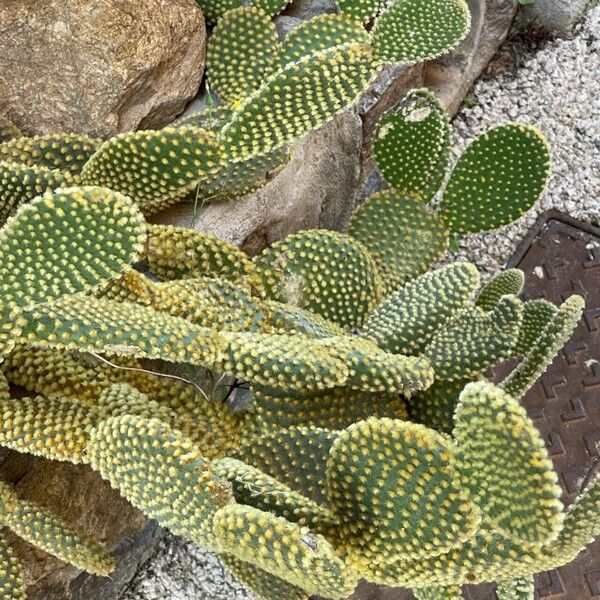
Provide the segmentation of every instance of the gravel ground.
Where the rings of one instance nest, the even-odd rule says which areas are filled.
[[[553,167],[546,194],[536,208],[514,225],[501,231],[467,238],[461,241],[459,257],[474,261],[488,276],[500,268],[539,213],[551,208],[557,208],[578,218],[600,225],[600,77],[600,6],[591,11],[572,39],[549,42],[540,50],[527,52],[518,71],[502,73],[493,79],[478,82],[471,93],[469,105],[462,108],[454,120],[455,140],[457,154],[473,138],[495,124],[510,120],[536,124],[548,138],[553,149]],[[214,555],[176,537],[168,536],[162,543],[158,552],[137,576],[121,600],[250,600],[254,598],[230,577]]]

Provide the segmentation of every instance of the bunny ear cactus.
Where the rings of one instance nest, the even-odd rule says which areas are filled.
[[[23,570],[20,564],[4,537],[0,535],[0,598],[3,600],[26,600],[26,593]]]
[[[498,582],[496,593],[498,600],[534,600],[534,582],[532,576]]]
[[[192,127],[170,127],[157,131],[126,132],[104,142],[86,163],[81,171],[81,180],[84,185],[104,186],[128,196],[135,202],[145,214],[150,214],[180,200],[193,190],[199,181],[215,173],[226,164],[223,149],[216,135],[212,132]]]
[[[85,164],[96,151],[101,143],[101,139],[94,139],[84,135],[59,133],[32,137],[20,137],[0,144],[0,161],[4,161],[32,166],[37,166],[69,172],[73,174],[79,174]]]
[[[481,290],[477,298],[476,305],[485,311],[492,311],[504,295],[512,295],[517,296],[521,294],[524,284],[524,273],[518,269],[508,269],[493,277]]]
[[[30,204],[23,206],[14,217],[10,219],[0,231],[0,347],[4,346],[1,353],[6,353],[14,343],[14,337],[18,332],[20,322],[14,320],[18,312],[62,296],[90,289],[125,270],[141,253],[145,236],[145,223],[136,208],[122,195],[103,188],[73,188],[45,194]]]
[[[410,93],[397,109],[381,119],[374,144],[374,153],[381,171],[393,188],[373,195],[357,208],[351,219],[349,233],[368,247],[386,281],[386,295],[398,289],[411,279],[428,270],[447,251],[451,237],[500,227],[519,217],[533,205],[543,191],[549,170],[549,146],[539,131],[531,126],[511,123],[498,126],[479,137],[464,153],[450,175],[436,212],[425,205],[435,194],[446,175],[449,149],[448,121],[439,103],[429,91],[417,90]],[[419,141],[405,146],[414,136]]]

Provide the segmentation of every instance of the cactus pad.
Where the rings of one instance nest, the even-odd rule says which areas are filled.
[[[401,194],[426,202],[432,198],[439,188],[446,173],[450,150],[450,124],[443,108],[433,93],[426,89],[410,91],[395,111],[382,117],[378,124],[373,145],[373,151],[379,168],[385,180]]]
[[[283,240],[276,242],[254,260],[268,295],[273,299],[306,309],[345,327],[361,324],[369,312],[373,310],[381,297],[382,283],[374,261],[361,243],[344,234],[329,231],[311,230],[290,235]]]
[[[411,590],[417,600],[462,600],[461,586],[454,586],[441,587],[419,588]]]
[[[254,266],[245,254],[236,247],[212,235],[203,232],[165,225],[149,225],[148,232],[147,252],[145,258],[150,270],[154,275],[167,280],[202,276],[215,277],[232,281],[239,280],[250,283],[256,275]]]
[[[534,582],[533,577],[522,577],[522,578],[506,580],[498,582],[496,593],[498,600],[534,600]]]
[[[466,309],[453,320],[430,341],[422,355],[428,359],[438,379],[451,380],[472,377],[484,372],[490,366],[510,356],[517,340],[521,325],[523,308],[520,300],[514,296],[503,296],[494,310],[487,313],[476,307]]]
[[[387,5],[376,21],[372,32],[374,53],[381,61],[386,62],[411,64],[434,58],[453,48],[468,34],[470,27],[470,14],[467,4],[462,0],[431,0],[425,3],[419,0],[398,0]]]
[[[25,164],[31,166],[38,166],[75,173],[79,173],[85,164],[95,152],[101,143],[101,139],[92,139],[85,135],[60,133],[31,137],[22,137],[0,144],[0,161],[5,161]]]
[[[461,156],[452,173],[439,207],[439,215],[450,230],[459,234],[471,233],[494,229],[511,222],[529,210],[538,199],[544,188],[548,175],[550,163],[549,145],[541,133],[532,126],[510,123],[492,128],[474,141]]]
[[[390,353],[412,355],[421,352],[434,335],[461,311],[467,307],[473,297],[479,283],[479,273],[474,265],[464,262],[457,262],[450,265],[427,273],[415,279],[390,295],[384,301],[369,317],[362,334]]]
[[[89,450],[92,467],[97,470],[135,506],[177,534],[183,535],[195,542],[213,548],[215,547],[212,529],[212,517],[219,509],[233,501],[231,489],[228,483],[218,479],[192,442],[157,419],[146,419],[141,417],[124,415],[110,418],[100,423],[92,433]]]
[[[317,340],[300,334],[290,335],[281,335],[221,332],[221,336],[225,342],[222,361],[219,365],[220,370],[258,384],[284,390],[311,391],[330,388],[345,383],[350,373],[345,361],[326,349],[320,347]]]
[[[11,512],[0,517],[1,522],[19,536],[38,547],[55,556],[89,573],[102,576],[107,576],[115,570],[115,561],[99,542],[85,533],[72,527],[44,508],[24,500],[19,500],[15,509]]]
[[[149,214],[176,202],[196,187],[197,182],[214,173],[225,164],[223,150],[214,133],[193,127],[169,127],[156,131],[148,130],[122,133],[104,142],[83,168],[81,178],[84,184],[101,185],[123,193],[135,201],[145,214]]]
[[[504,271],[491,279],[481,290],[477,298],[476,305],[485,311],[491,311],[496,307],[502,296],[507,295],[512,295],[519,296],[523,290],[524,282],[524,274],[521,270],[512,268]]]
[[[550,541],[556,538],[563,524],[563,508],[560,498],[562,491],[543,440],[524,409],[514,399],[489,382],[476,382],[468,385],[462,393],[456,410],[454,434],[457,450],[457,462],[463,484],[470,497],[481,510],[486,520],[496,529],[516,542],[538,544]]]
[[[551,319],[525,355],[522,361],[502,383],[502,388],[510,395],[519,398],[530,388],[551,363],[556,355],[573,333],[583,313],[584,301],[581,296],[573,295],[566,300],[559,308],[555,316]]]
[[[417,557],[443,553],[458,545],[472,535],[479,523],[479,515],[476,507],[461,491],[452,449],[441,435],[420,425],[396,420],[372,418],[355,424],[342,432],[332,446],[327,464],[328,500],[340,522],[339,533],[343,548],[358,565],[394,561],[398,556]],[[435,528],[430,527],[431,518],[435,518]]]
[[[324,537],[313,533],[307,528],[255,508],[233,504],[218,511],[214,519],[214,531],[222,550],[242,560],[249,562],[282,579],[305,590],[308,595],[317,594],[332,598],[343,599],[354,590],[359,576],[347,567]]]
[[[265,324],[266,331],[272,333],[302,333],[319,338],[344,335],[344,330],[338,325],[329,320],[314,313],[286,303],[268,300],[262,304],[267,313],[267,317],[268,325]]]
[[[280,42],[275,25],[266,13],[251,6],[244,6],[227,12],[218,22],[208,43],[207,54],[207,72],[211,87],[217,94],[222,103],[235,105],[259,88],[272,65],[275,52]]]
[[[546,327],[554,318],[558,312],[558,308],[553,304],[543,299],[536,299],[525,302],[524,306],[523,321],[517,342],[514,351],[514,355],[523,355],[527,354],[538,339]]]
[[[223,130],[224,143],[228,149],[228,154],[234,162],[248,159],[259,154],[263,154],[283,146],[325,123],[355,101],[375,74],[376,64],[368,46],[349,44],[312,54],[290,64],[271,75],[242,105]]]
[[[246,587],[254,592],[263,600],[306,600],[306,592],[300,588],[289,583],[257,567],[252,563],[240,560],[228,554],[220,554],[219,557],[234,577]]]
[[[360,206],[353,213],[348,231],[350,235],[364,244],[373,257],[381,274],[387,295],[401,287],[409,280],[425,272],[444,255],[448,246],[448,232],[435,214],[427,209],[421,202],[407,197],[394,190],[385,190],[372,195]]]
[[[275,68],[282,68],[291,63],[311,54],[337,46],[349,44],[366,44],[370,41],[368,34],[362,25],[355,20],[345,15],[335,14],[322,14],[302,22],[296,27],[290,31],[283,41],[276,57]]]
[[[61,186],[68,186],[73,182],[73,178],[68,173],[43,167],[0,161],[0,227],[13,214],[20,205],[29,202],[47,190],[52,190]]]
[[[0,600],[26,600],[26,592],[23,572],[22,567],[7,543],[3,535],[0,535]],[[0,135],[2,132],[2,123],[0,119]]]
[[[75,350],[120,356],[154,358],[175,362],[210,365],[218,359],[220,340],[215,332],[162,312],[131,303],[104,300],[78,294],[23,312],[21,320],[23,340],[29,344],[42,345],[57,349]]]

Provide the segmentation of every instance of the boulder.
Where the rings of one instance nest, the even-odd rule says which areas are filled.
[[[12,0],[0,4],[0,114],[4,114],[29,135],[67,131],[105,137],[128,130],[163,126],[173,120],[197,92],[204,70],[206,32],[201,11],[194,0],[44,0]]]
[[[593,4],[588,0],[534,0],[536,1],[523,7],[523,15],[526,22],[535,29],[539,29],[556,35],[563,36],[571,34],[575,26],[583,17],[588,8]]]

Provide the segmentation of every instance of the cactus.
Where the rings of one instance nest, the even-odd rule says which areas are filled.
[[[123,415],[109,418],[92,430],[88,451],[92,466],[130,501],[176,533],[180,533],[197,543],[216,548],[216,541],[212,526],[212,520],[219,510],[234,501],[230,485],[219,479],[191,441],[176,430],[171,429],[158,419]]]
[[[215,173],[225,164],[224,151],[216,135],[212,132],[192,127],[170,127],[157,131],[143,131],[122,133],[104,142],[85,164],[81,172],[81,180],[84,185],[104,186],[127,195],[135,202],[146,215],[178,201],[192,191],[200,180]]]
[[[419,588],[412,590],[417,600],[458,600],[462,599],[461,589],[460,586],[453,585],[451,586],[437,587],[423,588]]]
[[[539,197],[545,186],[550,162],[549,147],[543,135],[534,127],[513,123],[509,123],[492,128],[473,142],[465,151],[454,168],[439,206],[440,217],[451,231],[462,234],[494,229],[511,222],[527,211]],[[502,156],[502,168],[498,168],[498,156]],[[480,181],[479,185],[473,186],[472,181]]]
[[[51,134],[42,136],[28,137],[19,137],[0,144],[0,161],[4,161],[32,166],[37,166],[78,174],[86,163],[95,152],[101,143],[101,139],[92,139],[87,136],[78,134]]]
[[[99,542],[80,530],[68,525],[61,519],[44,508],[30,502],[18,498],[15,492],[7,483],[0,481],[0,522],[15,534],[37,547],[77,567],[95,575],[106,576],[115,570],[115,561]],[[3,536],[0,536],[0,599],[15,600],[25,599],[25,585],[21,566]]]
[[[291,235],[268,248],[254,261],[267,293],[272,299],[309,310],[344,327],[349,327],[360,324],[379,302],[382,292],[382,283],[374,261],[364,246],[347,235],[334,232],[315,230]],[[321,274],[315,276],[317,269]]]
[[[394,112],[383,116],[378,123],[373,144],[373,152],[382,175],[389,184],[402,195],[426,202],[432,198],[439,188],[444,178],[449,160],[451,127],[444,110],[431,91],[424,89],[419,89],[408,94],[400,103]]]
[[[0,227],[23,204],[27,203],[47,190],[52,190],[58,187],[71,185],[75,180],[69,173],[45,167],[13,163],[0,160],[0,195],[2,199],[0,205]]]
[[[279,41],[275,25],[265,12],[253,7],[243,7],[228,11],[220,20],[209,40],[207,54],[207,71],[212,90],[214,90],[223,104],[230,104],[234,106],[260,87],[264,78],[272,68],[273,60]]]
[[[425,205],[433,196],[444,178],[450,140],[448,133],[449,124],[438,101],[426,90],[417,90],[410,93],[396,109],[381,119],[374,147],[375,156],[382,172],[388,181],[399,187],[374,194],[352,215],[349,233],[368,247],[386,281],[385,293],[390,294],[418,275],[427,271],[446,252],[451,236],[497,228],[519,217],[535,203],[544,188],[549,170],[549,152],[547,142],[538,130],[530,126],[510,123],[495,127],[475,140],[466,150],[451,173],[437,210],[433,212]],[[401,145],[418,133],[420,139],[407,150]]]
[[[468,7],[463,0],[432,0],[425,4],[417,0],[398,0],[388,4],[375,21],[372,34],[374,54],[382,61],[409,64],[432,59],[451,49],[466,36],[470,28],[470,15]]]
[[[308,594],[319,594],[331,598],[343,599],[354,590],[358,578],[357,574],[344,563],[327,540],[322,536],[314,533],[309,529],[255,508],[247,506],[233,504],[223,508],[216,513],[214,519],[214,530],[223,551],[239,559],[249,562],[303,589]]]
[[[516,542],[531,544],[540,544],[555,540],[563,525],[564,514],[560,498],[562,491],[544,443],[525,411],[513,398],[488,382],[478,382],[467,385],[460,397],[456,410],[453,435],[457,449],[457,465],[464,487],[475,504],[481,509],[485,521],[496,530]]]
[[[529,576],[515,579],[511,579],[498,582],[496,593],[498,600],[534,600],[534,584],[533,577]]]
[[[330,450],[327,466],[327,487],[328,499],[340,524],[338,529],[342,546],[352,562],[360,569],[366,562],[390,562],[400,555],[409,558],[442,554],[459,545],[473,535],[479,524],[479,512],[475,504],[461,491],[459,474],[450,445],[444,437],[420,425],[388,419],[372,419],[353,424],[340,434]],[[428,526],[431,513],[435,514],[435,531]]]
[[[476,301],[476,305],[485,311],[492,311],[496,307],[502,296],[509,295],[517,296],[521,294],[524,284],[524,273],[518,269],[507,269],[490,280],[480,291]]]

